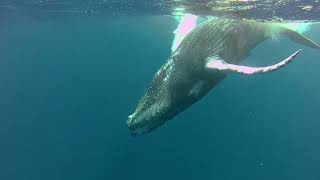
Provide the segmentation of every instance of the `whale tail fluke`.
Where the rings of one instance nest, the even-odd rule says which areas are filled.
[[[288,36],[291,40],[295,42],[311,48],[320,50],[320,45],[318,45],[318,44],[314,42],[310,39],[299,33],[290,29],[285,28],[283,32],[286,36]]]

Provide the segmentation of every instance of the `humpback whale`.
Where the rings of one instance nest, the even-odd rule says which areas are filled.
[[[300,49],[278,63],[264,67],[251,67],[239,65],[242,60],[249,56],[251,50],[260,43],[267,39],[280,35],[285,35],[295,42],[311,48],[320,50],[320,46],[311,40],[299,33],[275,23],[266,23],[249,20],[244,20],[224,18],[210,18],[197,26],[184,38],[162,67],[157,71],[145,93],[140,100],[133,114],[128,117],[127,125],[130,131],[133,136],[145,134],[150,132],[157,128],[204,97],[208,92],[218,84],[231,72],[249,75],[267,73],[277,70],[285,66],[295,58],[301,51]]]

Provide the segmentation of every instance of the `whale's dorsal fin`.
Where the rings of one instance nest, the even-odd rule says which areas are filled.
[[[207,59],[206,68],[205,66],[206,71],[210,72],[214,72],[218,71],[223,72],[235,72],[237,73],[250,75],[253,74],[259,74],[271,72],[279,69],[283,67],[293,60],[301,51],[301,49],[300,49],[285,59],[280,62],[279,63],[264,67],[253,67],[238,65],[226,63],[226,62],[218,57],[210,57]]]

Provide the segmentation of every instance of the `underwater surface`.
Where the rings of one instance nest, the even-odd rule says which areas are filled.
[[[42,17],[50,17],[58,15],[60,16],[89,15],[127,16],[136,15],[180,15],[184,13],[189,13],[201,16],[224,16],[236,18],[244,18],[253,19],[261,21],[313,21],[320,22],[320,0],[80,0],[27,0],[0,0],[0,14],[11,13],[22,13],[27,14],[37,18]]]
[[[231,74],[204,98],[154,132],[134,138],[130,135],[126,122],[155,73],[170,55],[175,30],[178,24],[174,17],[159,15],[115,16],[69,16],[41,17],[23,13],[0,13],[0,180],[89,180],[112,180],[116,179],[147,180],[179,179],[190,180],[214,179],[225,180],[287,179],[294,180],[320,180],[320,52],[297,44],[284,37],[266,41],[255,48],[243,64],[254,66],[270,64],[300,48],[304,49],[296,60],[283,69],[269,74],[248,76],[235,74]],[[320,44],[320,25],[316,24],[303,34]]]

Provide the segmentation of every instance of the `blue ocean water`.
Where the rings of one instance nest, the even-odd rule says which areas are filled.
[[[153,75],[169,56],[173,37],[173,31],[178,24],[172,17],[164,16],[108,17],[74,17],[41,20],[23,16],[8,19],[1,19],[0,40],[0,180],[63,180],[78,179],[111,180],[118,179],[145,180],[181,179],[190,180],[213,179],[230,180],[283,179],[298,180],[303,179],[320,180],[320,93],[320,52],[296,44],[285,38],[267,41],[253,50],[251,56],[243,63],[253,65],[266,65],[288,55],[298,48],[303,48],[303,53],[293,63],[279,71],[270,74],[255,76],[230,75],[205,98],[154,132],[137,138],[132,138],[126,126],[127,116],[131,114]],[[320,44],[319,25],[313,27],[306,35]]]

